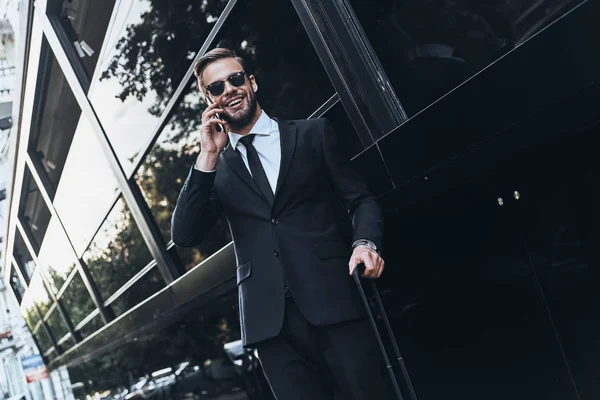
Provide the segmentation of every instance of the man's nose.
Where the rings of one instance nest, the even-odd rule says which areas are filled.
[[[236,89],[227,79],[224,84],[224,94],[228,94],[234,92]]]

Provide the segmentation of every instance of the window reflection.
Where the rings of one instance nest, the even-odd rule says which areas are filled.
[[[33,331],[36,326],[40,320],[39,316],[35,308],[35,304],[33,300],[32,294],[33,293],[29,292],[24,295],[20,308],[22,314],[30,331]]]
[[[138,0],[118,3],[115,19],[104,43],[97,70],[90,89],[89,97],[112,143],[126,173],[132,173],[133,162],[153,132],[158,119],[189,66],[228,1],[222,0],[207,2],[192,0],[175,1],[149,0]]]
[[[33,124],[30,142],[30,153],[33,158],[39,161],[43,169],[39,173],[46,174],[51,185],[56,189],[77,127],[81,111],[75,98],[45,38],[43,38],[42,47],[42,54],[47,54],[46,63],[42,62],[40,69],[41,83],[38,88],[39,92],[38,98],[47,100],[38,103],[42,108],[39,119]]]
[[[28,237],[30,240],[35,252],[38,253],[40,249],[40,245],[46,232],[51,215],[41,194],[37,185],[34,180],[29,168],[25,168],[22,197],[19,209],[19,216],[24,228],[28,233]]]
[[[153,259],[131,214],[123,199],[119,199],[94,238],[88,250],[84,253],[83,258],[102,296],[105,300],[130,279]]]
[[[140,394],[152,387],[158,387],[154,396],[176,400],[199,397],[209,399],[251,399],[272,400],[270,390],[252,350],[244,350],[241,345],[235,293],[219,301],[212,302],[210,306],[192,310],[180,320],[150,334],[141,334],[132,341],[107,353],[98,355],[88,362],[69,368],[71,381],[86,382],[85,394],[108,390],[119,392],[126,390]]]
[[[54,204],[72,243],[78,255],[82,254],[89,244],[94,234],[112,205],[117,193],[118,184],[91,127],[85,118],[81,118],[79,122],[56,194]]]
[[[42,278],[39,270],[33,274],[30,284],[26,293],[26,295],[31,295],[34,303],[38,308],[42,316],[45,316],[49,309],[51,305],[51,299]]]
[[[166,242],[171,241],[171,216],[184,179],[194,162],[200,149],[198,131],[201,121],[199,117],[206,106],[199,94],[196,80],[192,79],[186,91],[152,150],[148,155],[135,176],[137,182]],[[191,248],[181,248],[178,253],[187,271],[231,241],[228,226],[225,219],[221,218],[212,232],[201,245]]]
[[[112,12],[115,0],[91,1],[81,1],[63,0],[60,7],[59,16],[62,27],[72,45],[79,57],[81,63],[90,78],[92,77],[94,72],[103,41]]]
[[[439,0],[349,0],[407,113],[413,115],[482,69],[581,2],[581,0],[563,0],[559,1],[541,0],[514,1],[506,0],[480,2]]]
[[[130,288],[115,300],[111,305],[116,316],[118,316],[140,303],[161,289],[165,287],[164,281],[156,265],[152,270],[148,272],[142,277]]]
[[[17,297],[17,299],[20,303],[22,301],[25,290],[21,281],[18,275],[13,266],[12,270],[11,268],[10,283],[12,288]]]
[[[230,47],[247,61],[249,72],[256,76],[259,88],[257,98],[261,105],[270,116],[285,119],[306,118],[335,92],[321,63],[291,2],[283,1],[256,0],[238,2],[216,39],[216,47]]]
[[[84,339],[90,335],[95,332],[103,326],[102,318],[98,315],[91,320],[86,324],[78,330],[79,333],[82,339]]]
[[[44,353],[51,347],[52,347],[52,344],[44,328],[40,327],[38,331],[34,336],[40,348],[40,352],[43,354]]]
[[[332,125],[338,137],[338,142],[345,156],[350,159],[357,155],[364,150],[364,148],[341,102],[339,101],[323,115]]]
[[[91,297],[78,271],[73,280],[72,280],[61,298],[61,300],[73,325],[76,326],[94,310],[95,306]]]
[[[55,339],[58,342],[62,338],[69,332],[67,327],[57,307],[56,306],[48,317],[46,323]]]
[[[15,231],[15,242],[13,251],[13,255],[18,265],[21,269],[26,277],[30,279],[35,268],[35,264],[25,243],[20,231],[17,228]]]
[[[76,262],[73,251],[64,232],[57,219],[54,216],[50,221],[47,232],[42,243],[38,258],[40,265],[51,279],[54,292],[58,293],[64,283],[72,270],[75,266]]]

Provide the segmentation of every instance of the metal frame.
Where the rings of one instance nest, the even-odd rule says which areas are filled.
[[[124,293],[137,283],[141,279],[152,270],[157,266],[156,262],[154,259],[139,271],[123,285],[115,292],[109,297],[108,297],[104,303],[104,306],[107,307],[111,305],[115,301]]]
[[[332,108],[340,101],[339,95],[336,93],[332,96],[324,103],[309,116],[306,118],[309,119],[319,118],[321,117]]]
[[[35,264],[35,270],[39,270],[43,283],[48,294],[52,300],[56,304],[61,315],[68,329],[78,341],[74,329],[68,316],[62,304],[56,296],[50,284],[49,278],[45,272],[40,266],[39,260],[33,250],[32,245],[19,219],[17,217],[16,226],[18,230],[19,230],[25,244]],[[50,308],[46,315],[50,315]],[[44,318],[47,316],[41,316]]]
[[[408,119],[373,51],[367,41],[363,40],[364,34],[356,17],[344,0],[291,0],[321,61],[325,68],[364,146],[368,147],[376,139],[395,128]]]
[[[110,166],[114,173],[123,196],[141,233],[143,238],[146,243],[153,258],[157,260],[158,267],[166,283],[172,282],[179,274],[175,266],[165,250],[165,244],[154,220],[149,218],[147,211],[143,210],[138,202],[134,186],[128,179],[106,134],[79,80],[79,75],[71,65],[70,58],[54,28],[49,18],[45,14],[41,19],[44,34],[82,111],[82,117],[86,118],[98,140],[101,148],[105,155]]]
[[[76,264],[74,270],[79,271],[81,277],[87,290],[95,305],[100,311],[103,322],[107,323],[113,319],[115,315],[104,308],[102,298],[99,291],[88,270],[84,268],[67,233],[62,221],[47,191],[47,188],[35,164],[28,152],[25,156],[25,161],[34,180],[38,186],[46,205],[50,212],[51,218],[55,218],[64,234],[71,250],[73,258]],[[62,294],[67,288],[68,284],[67,280],[63,285],[64,288],[59,288],[59,294]]]
[[[14,160],[12,160],[13,172],[11,187],[9,211],[7,218],[7,223],[5,247],[5,254],[7,260],[12,258],[14,243],[14,235],[20,200],[24,175],[25,161],[19,154],[26,153],[31,125],[31,118],[36,90],[36,85],[39,57],[30,58],[30,54],[40,54],[43,34],[40,25],[38,13],[33,8],[23,11],[28,13],[27,28],[31,30],[31,35],[24,35],[27,52],[24,56],[23,67],[23,77],[24,81],[19,106],[19,111],[17,117],[13,119],[15,126],[19,133],[18,140],[15,144]],[[9,280],[11,267],[7,263],[4,273],[5,280]]]

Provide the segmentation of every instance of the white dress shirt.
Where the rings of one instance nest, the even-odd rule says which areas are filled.
[[[277,122],[269,117],[263,110],[261,115],[254,125],[249,133],[255,135],[252,143],[256,150],[272,190],[275,193],[280,166],[281,158],[280,132]],[[229,132],[230,145],[241,154],[244,163],[251,175],[247,154],[246,147],[238,140],[245,136],[233,132]]]
[[[275,193],[281,160],[280,133],[278,123],[269,117],[263,110],[260,116],[248,134],[255,134],[252,144],[253,144],[257,152],[273,193]],[[241,154],[244,163],[250,174],[252,174],[249,165],[247,156],[246,147],[238,140],[245,136],[232,132],[228,133],[231,146]],[[194,168],[203,172],[215,172],[213,171],[202,171],[194,166]]]

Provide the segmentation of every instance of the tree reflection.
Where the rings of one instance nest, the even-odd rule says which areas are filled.
[[[227,0],[183,1],[159,0],[151,0],[149,9],[141,15],[141,22],[127,27],[126,35],[119,40],[116,46],[117,54],[110,63],[106,70],[102,72],[101,80],[113,78],[117,79],[122,89],[118,96],[123,102],[129,96],[133,96],[140,101],[153,89],[156,93],[156,102],[149,110],[152,115],[159,116],[190,65],[182,61],[182,56],[191,61],[195,55],[195,49],[199,49],[226,4]]]
[[[132,342],[70,368],[71,382],[85,382],[87,393],[109,390],[118,391],[127,389],[144,377],[151,377],[153,372],[170,367],[175,371],[182,362],[189,362],[191,366],[198,366],[200,372],[196,379],[199,381],[212,379],[207,371],[208,366],[214,361],[225,362],[229,369],[234,367],[226,358],[223,349],[224,344],[239,339],[240,335],[236,309],[231,305],[236,300],[231,298],[216,307],[212,306],[212,313],[205,309],[196,309],[182,322],[173,324],[159,331],[137,337]],[[172,384],[170,389],[171,395],[167,398],[180,398],[174,395],[176,385]],[[233,388],[222,387],[220,390],[226,391]]]
[[[121,198],[117,203],[96,235],[92,244],[83,257],[86,264],[101,294],[105,300],[152,260],[151,256],[143,238],[129,210]]]
[[[229,46],[248,61],[250,71],[256,75],[260,86],[259,97],[261,104],[271,115],[283,118],[301,118],[309,115],[334,93],[333,89],[297,15],[290,2],[253,1],[249,2],[238,2],[228,19],[235,22],[226,25],[216,40],[215,46]],[[174,2],[166,0],[152,0],[150,9],[142,15],[142,22],[128,27],[126,35],[120,39],[117,45],[118,53],[102,73],[101,79],[117,79],[121,86],[121,93],[117,96],[123,101],[130,95],[141,101],[152,91],[156,92],[156,99],[148,112],[159,117],[183,77],[196,53],[190,49],[199,49],[227,2],[223,0],[207,0],[200,2]],[[172,127],[186,130],[189,123],[201,119],[195,112],[197,100],[187,99],[171,121]],[[187,52],[188,63],[182,61],[181,54]],[[286,33],[281,35],[280,26],[286,26]],[[277,15],[277,24],[272,23],[273,15]]]

